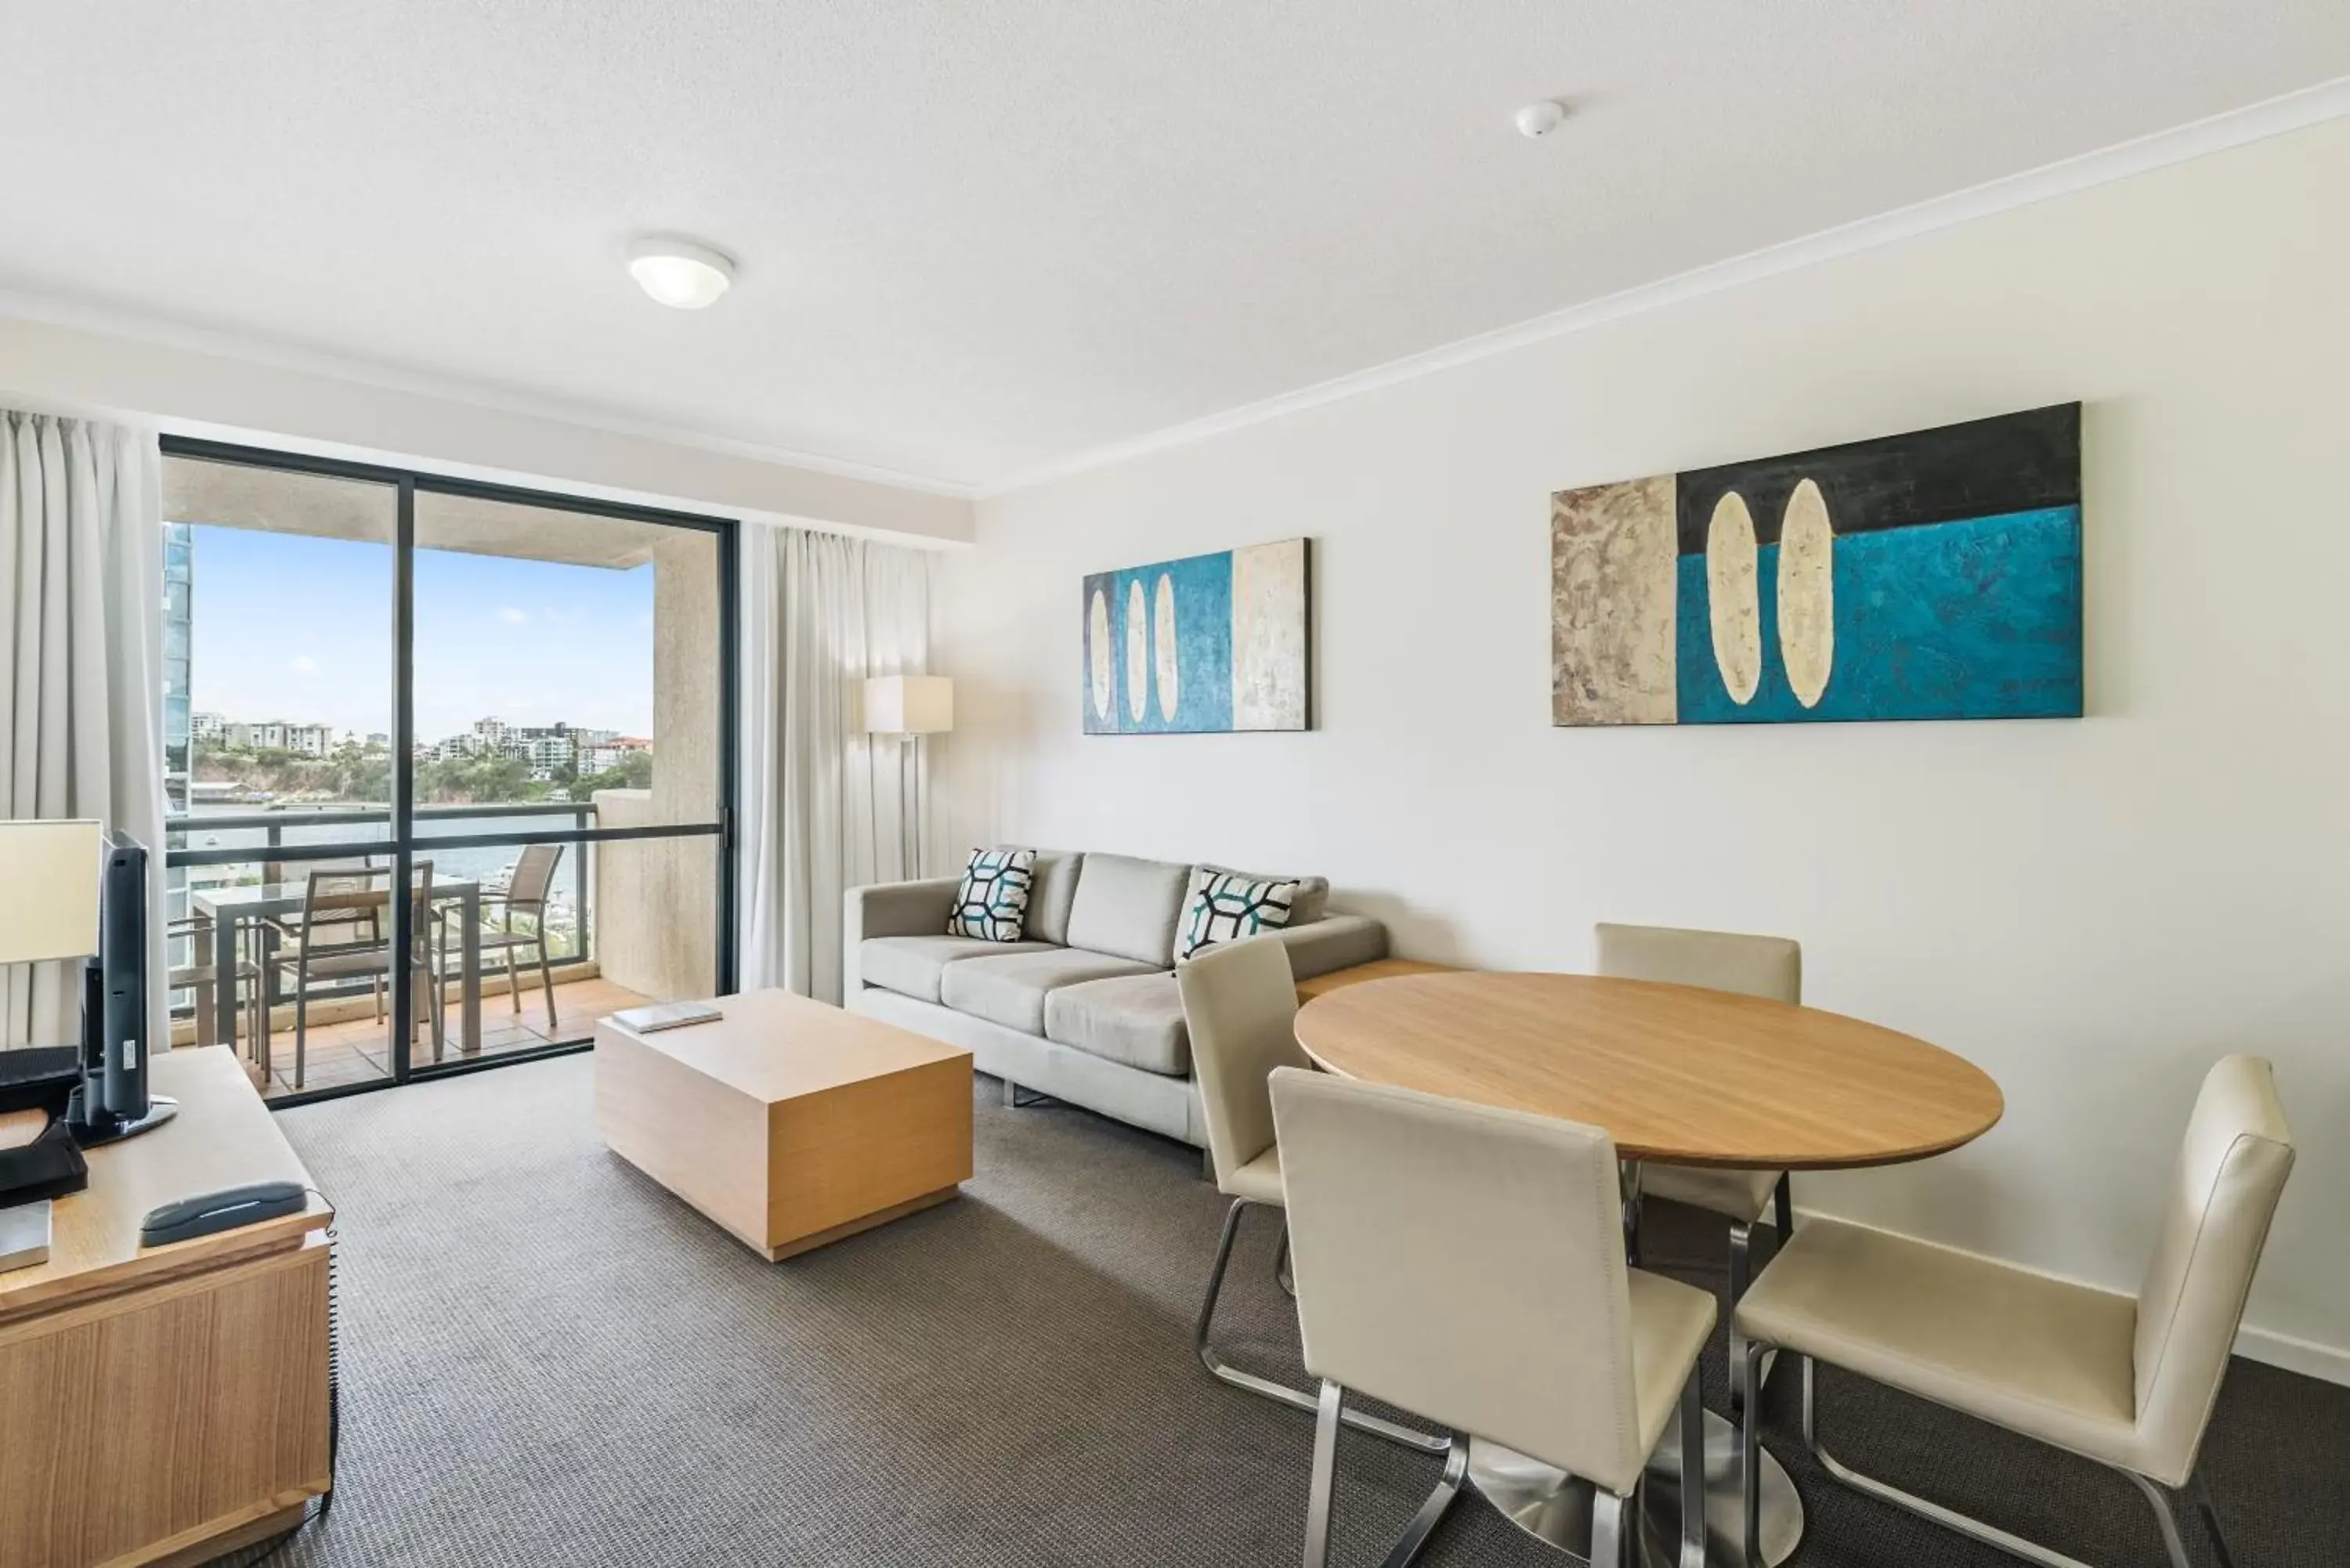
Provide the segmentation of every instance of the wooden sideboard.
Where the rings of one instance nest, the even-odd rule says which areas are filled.
[[[151,1061],[152,1092],[179,1100],[180,1115],[155,1131],[88,1150],[89,1187],[56,1203],[49,1261],[0,1274],[0,1568],[68,1568],[194,1564],[291,1527],[329,1483],[328,1204],[314,1194],[307,1210],[172,1246],[141,1248],[140,1220],[160,1203],[265,1179],[311,1179],[227,1045],[164,1053]]]

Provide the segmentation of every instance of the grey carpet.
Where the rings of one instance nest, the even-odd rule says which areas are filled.
[[[977,1100],[978,1173],[962,1199],[778,1266],[763,1262],[602,1147],[590,1126],[590,1059],[583,1055],[295,1109],[280,1120],[339,1210],[344,1428],[336,1506],[274,1559],[288,1568],[517,1568],[521,1565],[891,1564],[1258,1568],[1298,1560],[1311,1422],[1210,1380],[1190,1356],[1189,1328],[1224,1208],[1190,1150],[1064,1106],[1003,1110],[984,1079]],[[1847,1378],[1825,1377],[1823,1434],[1893,1480],[2113,1568],[2160,1563],[2155,1529],[2133,1489],[2094,1468]],[[2350,1554],[2350,1391],[2238,1361],[2213,1425],[2205,1469],[2243,1568],[2334,1565]],[[1774,1383],[1766,1437],[1794,1472],[1810,1512],[1799,1568],[2007,1568],[2009,1560],[1835,1487],[1798,1457],[1788,1376]],[[1434,1462],[1362,1438],[1341,1448],[1339,1563],[1372,1563],[1433,1480]],[[1245,1231],[1220,1333],[1235,1358],[1295,1368],[1295,1327],[1271,1280],[1272,1226]],[[1468,1497],[1439,1532],[1425,1563],[1555,1568],[1562,1561]],[[1720,1226],[1658,1204],[1650,1246],[1687,1277],[1719,1285]],[[1717,1350],[1707,1400],[1724,1407]]]

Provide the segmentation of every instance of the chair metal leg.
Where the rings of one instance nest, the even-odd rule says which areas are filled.
[[[1621,1219],[1627,1265],[1634,1267],[1642,1267],[1640,1235],[1642,1214],[1642,1166],[1639,1161],[1619,1161],[1619,1197]]]
[[[536,948],[543,995],[546,1010],[550,1039],[559,1033],[556,1001],[554,997],[549,961],[543,927]]]
[[[256,982],[264,1025],[260,1040],[260,1060],[265,1085],[274,1074],[274,1047],[269,1030],[274,1022],[273,989],[276,981],[276,960],[277,941],[273,929],[265,925],[257,929],[256,941],[262,959],[261,971]]]
[[[307,1029],[307,971],[298,972],[296,997],[296,1029],[294,1088],[298,1091],[303,1085],[306,1062]]]
[[[435,1062],[442,1060],[446,1027],[446,978],[449,972],[449,940],[451,919],[442,917],[442,912],[436,909],[431,940],[437,954],[435,990],[436,1002],[440,1009],[442,1036],[435,1039]]]
[[[2203,1480],[2199,1474],[2190,1474],[2184,1493],[2202,1523],[2221,1568],[2236,1568],[2236,1562]]]
[[[1751,1281],[1752,1224],[1738,1221],[1730,1227],[1729,1298],[1733,1314],[1724,1314],[1730,1366],[1734,1370],[1743,1364],[1744,1341],[1734,1324],[1734,1309],[1745,1293]],[[1730,1394],[1733,1417],[1743,1409],[1744,1387],[1742,1381],[1733,1376]]]
[[[1731,1368],[1734,1382],[1742,1391],[1740,1429],[1742,1455],[1741,1481],[1742,1533],[1745,1568],[1764,1568],[1760,1545],[1762,1532],[1760,1509],[1762,1461],[1760,1436],[1762,1362],[1771,1348],[1759,1341],[1747,1344],[1744,1355]]]
[[[1631,1500],[1618,1496],[1604,1488],[1594,1488],[1588,1563],[1591,1568],[1633,1568],[1639,1529],[1639,1511],[1631,1506]]]
[[[1704,1484],[1706,1432],[1699,1369],[1693,1366],[1681,1395],[1679,1419],[1681,1476],[1701,1479],[1680,1489],[1681,1527],[1679,1568],[1705,1568],[1707,1538],[1706,1511],[1708,1488]]]
[[[1344,1413],[1344,1390],[1336,1384],[1324,1379],[1316,1404],[1316,1417],[1303,1561],[1304,1568],[1327,1568],[1329,1529],[1335,1483],[1335,1467],[1338,1431]]]
[[[1337,1384],[1324,1379],[1315,1407],[1316,1417],[1304,1558],[1305,1568],[1327,1568],[1331,1518],[1335,1497],[1336,1449],[1341,1427],[1351,1423],[1352,1413],[1345,1408],[1346,1391]],[[1439,1482],[1382,1558],[1382,1568],[1407,1568],[1416,1560],[1460,1494],[1466,1479],[1469,1448],[1466,1435],[1453,1433]]]
[[[1227,1214],[1203,1302],[1195,1324],[1194,1350],[1205,1369],[1222,1382],[1305,1412],[1316,1409],[1315,1397],[1302,1390],[1230,1366],[1216,1354],[1210,1338],[1214,1313],[1229,1267],[1243,1213],[1250,1200],[1235,1199]],[[1347,1411],[1343,1418],[1346,1425],[1392,1442],[1429,1453],[1444,1453],[1451,1446],[1449,1438],[1409,1428],[1361,1412]]]
[[[1954,1532],[2043,1568],[2091,1568],[2079,1560],[1853,1470],[1825,1450],[1816,1435],[1815,1364],[1811,1357],[1803,1357],[1803,1427],[1805,1442],[1825,1471],[1847,1487],[1923,1517]],[[2167,1495],[2158,1484],[2132,1471],[2121,1470],[2153,1503],[2171,1568],[2193,1568]],[[1751,1357],[1762,1347],[1750,1347]]]
[[[2176,1510],[2168,1494],[2158,1483],[2134,1472],[2126,1472],[2145,1496],[2155,1512],[2169,1561],[2173,1568],[2193,1568],[2192,1561],[2178,1526]]]
[[[1415,1561],[1459,1496],[1465,1482],[1470,1447],[1466,1434],[1454,1433],[1445,1467],[1436,1486],[1391,1547],[1381,1568],[1406,1568]]]

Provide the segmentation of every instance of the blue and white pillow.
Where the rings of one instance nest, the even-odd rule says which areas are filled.
[[[1257,879],[1204,866],[1194,868],[1191,878],[1182,928],[1178,936],[1176,958],[1180,961],[1208,947],[1287,927],[1301,883],[1296,880]]]
[[[1034,849],[998,848],[973,850],[963,873],[947,926],[948,934],[1000,942],[1021,941],[1033,882]]]

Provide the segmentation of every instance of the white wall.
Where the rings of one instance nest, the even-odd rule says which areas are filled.
[[[2237,1048],[2273,1056],[2303,1150],[2251,1303],[2247,1352],[2350,1382],[2350,121],[2338,121],[1543,342],[981,504],[979,549],[948,562],[944,666],[959,679],[962,727],[939,749],[955,841],[1004,839],[1326,872],[1346,905],[1386,917],[1401,953],[1502,967],[1586,968],[1591,924],[1604,919],[1791,933],[1805,944],[1808,1000],[1920,1034],[1981,1063],[2007,1092],[2007,1119],[1975,1147],[1918,1167],[1797,1180],[1800,1203],[2116,1287],[2135,1289],[2181,1124],[2207,1062]],[[2085,400],[2089,703],[2085,722],[1555,731],[1548,725],[1547,499],[1552,490],[1856,439],[2075,399]],[[1315,539],[1318,731],[1306,734],[1086,739],[1079,720],[1079,577],[1087,571],[1304,533]]]

